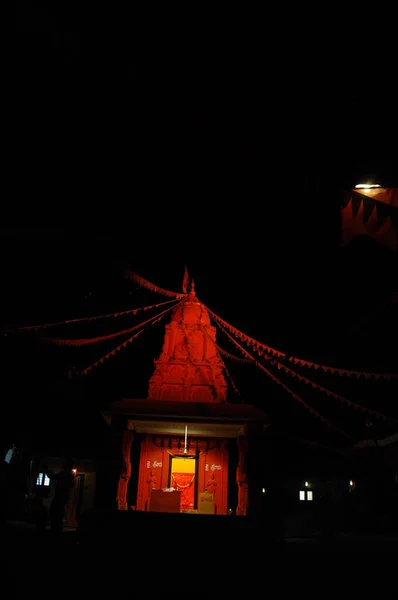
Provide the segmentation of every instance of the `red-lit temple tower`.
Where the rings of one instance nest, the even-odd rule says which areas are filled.
[[[223,374],[223,364],[217,352],[215,327],[211,326],[209,314],[204,306],[197,298],[192,284],[190,293],[173,311],[171,320],[166,329],[162,352],[155,362],[155,370],[149,381],[148,399],[144,400],[124,399],[113,404],[104,414],[113,431],[115,463],[120,466],[114,492],[118,510],[128,510],[127,494],[130,478],[138,475],[137,495],[134,507],[141,511],[154,510],[155,498],[159,510],[176,511],[175,498],[169,490],[173,489],[179,492],[178,510],[196,512],[205,495],[212,494],[214,513],[226,515],[228,511],[228,456],[231,443],[237,443],[239,458],[236,470],[236,484],[238,488],[238,506],[234,507],[238,516],[247,514],[249,502],[249,482],[247,470],[247,454],[249,433],[259,434],[263,429],[266,421],[264,413],[253,406],[227,403],[227,384]],[[138,473],[131,473],[131,447],[134,439],[140,443],[140,455]]]

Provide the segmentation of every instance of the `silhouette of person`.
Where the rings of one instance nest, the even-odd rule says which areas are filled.
[[[0,526],[5,527],[7,519],[8,513],[8,498],[9,488],[8,490],[9,482],[9,465],[7,461],[3,461],[0,468]]]
[[[63,532],[63,522],[65,510],[69,500],[71,491],[74,487],[75,479],[73,471],[74,461],[71,459],[66,459],[64,463],[64,469],[57,474],[48,473],[50,479],[57,481],[53,500],[50,507],[50,518],[51,530],[55,532]]]

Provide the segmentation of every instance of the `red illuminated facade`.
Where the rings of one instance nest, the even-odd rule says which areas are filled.
[[[223,374],[223,363],[217,351],[215,328],[211,326],[209,314],[191,287],[190,293],[176,308],[166,329],[162,351],[155,363],[155,370],[149,381],[148,399],[144,400],[124,399],[113,404],[104,415],[114,434],[115,462],[120,465],[115,491],[117,508],[121,510],[135,509],[141,511],[151,511],[151,492],[163,490],[165,495],[157,494],[157,498],[165,498],[164,511],[170,510],[172,490],[178,491],[180,511],[197,512],[204,493],[212,495],[215,514],[225,515],[231,507],[240,515],[247,514],[249,503],[249,483],[247,457],[250,434],[259,435],[264,428],[265,416],[263,412],[248,405],[227,403],[227,384]],[[237,506],[228,507],[229,468],[231,464],[229,453],[233,443],[237,449],[238,460],[234,466],[237,489]],[[133,442],[139,445],[139,463],[135,473],[132,469],[131,450]],[[136,498],[129,501],[129,483],[136,477]]]

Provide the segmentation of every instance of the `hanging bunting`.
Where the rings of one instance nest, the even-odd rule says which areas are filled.
[[[374,188],[372,189],[354,189],[346,193],[341,210],[341,244],[346,245],[353,239],[358,236],[367,236],[397,252],[398,250],[398,188]]]
[[[233,379],[226,366],[224,361],[221,356],[221,352],[239,361],[250,362],[246,359],[240,359],[239,357],[235,357],[222,349],[221,349],[211,337],[205,327],[201,326],[201,327],[205,334],[208,338],[215,346],[217,355],[230,382],[233,389],[238,396],[242,398],[240,393]]]
[[[236,362],[248,364],[249,363],[253,363],[253,361],[246,358],[241,358],[229,353],[219,346],[220,345],[215,344],[218,351],[225,356],[230,359]]]
[[[132,314],[135,316],[138,312],[142,311],[146,311],[155,308],[161,307],[171,303],[175,303],[177,299],[172,300],[148,306],[131,309],[125,311],[110,313],[104,315],[100,315],[89,317],[78,318],[51,323],[28,326],[12,329],[19,332],[25,331],[38,330],[58,326],[77,323],[86,322],[96,321],[96,320],[114,317],[118,317],[127,315]]]
[[[373,378],[377,380],[381,378],[388,381],[393,380],[398,380],[398,374],[384,373],[378,373],[362,371],[356,371],[332,367],[303,360],[296,357],[290,356],[284,353],[257,341],[243,333],[222,319],[212,311],[206,307],[209,312],[216,322],[223,325],[227,330],[234,334],[237,338],[251,346],[253,346],[253,349],[260,357],[266,352],[272,356],[276,356],[279,358],[287,358],[287,360],[299,365],[317,369],[321,369],[325,372],[329,372],[333,374],[337,374],[341,376],[354,376],[358,378],[362,376],[366,379],[370,379]]]
[[[279,357],[283,357],[287,355],[286,354],[268,346],[254,339],[240,331],[222,319],[212,311],[206,306],[206,308],[213,318],[226,329],[232,333],[239,339],[246,342],[249,346],[253,345],[255,350],[261,349],[267,352],[275,355]]]
[[[225,363],[219,353],[218,356],[218,357],[221,362],[223,366],[223,368],[230,382],[233,389],[237,395],[241,398],[241,395],[230,373],[225,364]]]
[[[118,351],[127,346],[127,343],[131,342],[139,336],[144,330],[145,329],[142,329],[135,334],[125,342],[123,343],[113,350],[99,359],[81,372],[84,375],[88,373],[95,367],[101,364],[107,359],[110,357],[115,355]]]
[[[86,374],[90,372],[94,367],[100,364],[110,357],[115,355],[118,351],[124,348],[141,334],[145,329],[145,324],[144,326],[141,324],[142,329],[136,333],[131,337],[127,340],[118,346],[91,365],[82,371],[81,374]],[[157,322],[161,320],[168,311],[163,311],[162,316],[156,315],[156,320],[149,324],[152,326]],[[170,310],[175,307],[171,307]]]
[[[168,297],[172,297],[176,299],[181,299],[187,296],[185,294],[177,293],[172,291],[166,290],[155,285],[140,276],[129,269],[125,269],[125,274],[126,278],[132,280],[139,285],[149,290],[164,296]]]
[[[354,438],[335,425],[328,419],[324,417],[309,405],[299,396],[285,384],[280,380],[270,371],[261,364],[235,340],[223,327],[223,326],[218,323],[220,328],[230,339],[246,357],[252,359],[259,368],[278,385],[279,385],[290,395],[312,414],[314,415],[324,423],[338,431],[342,436],[353,441]]]
[[[356,378],[363,377],[368,380],[372,378],[378,380],[382,378],[387,381],[394,380],[398,380],[398,374],[384,373],[380,373],[361,371],[357,371],[332,367],[303,360],[296,357],[292,357],[288,357],[288,361],[292,362],[297,365],[304,367],[312,368],[316,370],[322,369],[321,370],[326,373],[337,374],[340,376],[355,376]]]
[[[174,309],[174,305],[159,314],[154,316],[147,320],[130,328],[110,334],[94,338],[76,339],[47,338],[42,339],[45,342],[55,344],[61,346],[74,346],[74,347],[91,345],[97,343],[113,339],[120,336],[133,332],[150,323],[155,323],[165,314]]]
[[[298,379],[298,380],[310,385],[315,389],[325,393],[329,396],[342,402],[359,410],[373,415],[380,419],[387,420],[390,418],[379,412],[362,406],[324,387],[294,371],[290,368],[283,364],[278,363],[278,368],[289,374],[293,377]]]

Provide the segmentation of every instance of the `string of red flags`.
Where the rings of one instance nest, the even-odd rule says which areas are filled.
[[[335,399],[354,408],[372,415],[380,419],[386,420],[391,419],[383,414],[375,410],[369,409],[350,400],[332,391],[305,377],[283,364],[277,362],[278,369],[280,369],[289,374],[293,377],[303,382],[312,386],[313,388],[325,393],[326,395]]]
[[[258,341],[244,333],[239,330],[227,322],[217,315],[206,306],[209,313],[218,324],[222,325],[225,329],[234,334],[237,338],[246,343],[250,346],[253,346],[253,348],[261,357],[265,352],[273,356],[284,357],[286,356],[286,354],[277,350]]]
[[[101,364],[106,360],[112,356],[113,356],[119,351],[124,348],[141,334],[145,330],[142,329],[136,333],[131,337],[113,350],[99,359],[81,372],[84,375],[88,373],[95,367]]]
[[[213,338],[209,334],[205,327],[201,326],[205,334],[208,338],[214,345],[216,349],[217,356],[223,366],[223,368],[230,382],[233,389],[238,396],[242,398],[238,388],[235,383],[229,371],[226,366],[224,361],[221,355],[221,352],[225,353],[230,356],[239,361],[244,360],[248,362],[246,359],[240,359],[239,357],[235,357],[222,349],[218,346]]]
[[[221,354],[230,359],[236,362],[243,363],[253,363],[253,361],[246,358],[244,358],[238,357],[228,352],[219,346],[220,345],[215,344],[217,349],[220,353]]]
[[[341,435],[350,440],[354,440],[354,438],[335,425],[328,419],[323,416],[317,411],[309,405],[297,394],[265,367],[260,363],[228,333],[224,327],[218,323],[219,328],[223,331],[236,346],[245,356],[253,361],[256,365],[259,368],[278,385],[282,387],[285,391],[297,401],[313,415],[322,421],[322,422],[338,431]]]
[[[254,351],[260,356],[267,354],[271,356],[275,356],[281,359],[285,359],[298,365],[309,368],[320,369],[326,373],[337,374],[341,376],[354,376],[358,378],[362,377],[368,380],[372,378],[377,380],[382,379],[387,381],[394,380],[398,380],[398,374],[386,373],[379,373],[344,369],[332,367],[303,360],[293,356],[289,356],[285,353],[275,349],[260,342],[242,332],[222,319],[207,307],[209,313],[218,324],[220,324],[237,338],[253,348]]]
[[[229,371],[226,366],[224,361],[221,356],[219,352],[217,350],[218,357],[221,362],[223,366],[223,368],[230,382],[233,389],[237,395],[241,398],[241,395],[238,388],[235,383]]]
[[[174,305],[158,314],[145,321],[127,329],[103,336],[91,338],[75,339],[48,338],[44,338],[43,341],[61,346],[86,346],[113,339],[120,336],[133,332],[153,322],[160,317],[174,309]]]
[[[283,370],[299,380],[311,385],[313,388],[323,392],[329,396],[347,405],[366,413],[371,414],[380,419],[387,420],[390,418],[381,413],[362,406],[336,393],[297,373],[279,361],[277,363],[278,368]],[[336,369],[317,364],[311,363],[308,361],[303,361],[294,357],[288,357],[288,360],[293,362],[302,366],[321,368],[325,372],[335,372],[342,371],[338,374],[355,374],[359,377],[361,375],[375,376],[375,373],[368,373],[357,371],[349,371],[341,369]],[[241,339],[246,342],[251,341],[253,346],[256,341],[241,332],[239,332]],[[224,321],[208,309],[216,322],[220,325],[220,321],[224,325],[225,321]],[[379,377],[389,378],[398,378],[398,376],[386,374],[388,375],[379,375]],[[258,352],[258,347],[259,346],[252,348],[265,358],[267,358],[262,351]],[[236,335],[234,326],[227,324]],[[279,353],[282,357],[286,357],[285,353]]]
[[[115,317],[119,317],[131,314],[135,315],[139,312],[161,307],[172,303],[176,304],[177,299],[176,299],[152,305],[131,309],[124,311],[115,312],[102,315],[93,316],[89,317],[85,317],[73,319],[50,323],[27,326],[21,327],[14,330],[16,331],[27,331],[44,329],[64,325],[85,322],[89,322],[107,318]]]
[[[153,284],[139,275],[133,272],[131,269],[127,268],[124,272],[125,272],[125,277],[133,281],[142,287],[159,294],[167,297],[171,297],[177,299],[181,299],[187,296],[186,294],[178,293],[172,291],[166,290],[160,287]]]
[[[141,324],[141,329],[128,339],[108,353],[92,364],[88,367],[81,371],[81,374],[84,375],[90,372],[94,367],[98,366],[124,348],[140,335],[145,329],[145,325]],[[163,311],[162,315],[156,315],[155,319],[150,323],[150,327],[151,326],[158,322],[163,318],[167,311]]]
[[[297,365],[304,367],[312,368],[316,370],[321,370],[326,373],[338,374],[340,376],[354,376],[357,378],[363,377],[368,380],[372,378],[378,380],[382,378],[383,379],[388,381],[393,380],[398,380],[398,374],[369,372],[352,370],[337,368],[315,363],[308,361],[303,360],[295,357],[288,357],[289,361]]]

